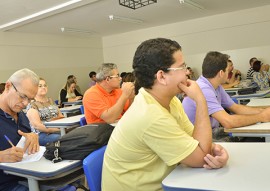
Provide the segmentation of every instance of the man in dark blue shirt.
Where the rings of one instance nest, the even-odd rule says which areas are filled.
[[[0,97],[0,162],[17,162],[22,160],[24,151],[29,153],[27,154],[36,153],[39,149],[38,136],[34,133],[31,132],[29,121],[25,114],[22,111],[27,105],[35,96],[37,92],[39,80],[38,76],[35,73],[28,69],[23,69],[13,73],[6,83],[4,92]],[[4,174],[3,170],[0,170],[0,191],[25,191],[29,189],[17,182],[23,178],[21,178],[16,176]],[[9,138],[13,145],[17,144],[23,135],[26,139],[25,146],[23,149],[12,145],[5,139],[5,135]]]

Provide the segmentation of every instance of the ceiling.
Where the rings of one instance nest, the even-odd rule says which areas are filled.
[[[270,0],[191,0],[205,8],[202,10],[186,5],[180,4],[179,0],[156,0],[158,2],[135,10],[119,5],[119,0],[82,0],[81,2],[53,12],[45,14],[33,19],[0,30],[0,31],[5,32],[43,33],[46,34],[63,34],[60,29],[62,27],[66,27],[92,31],[93,35],[102,36],[107,36],[156,26],[178,22],[203,17],[246,9],[268,5],[270,5]],[[0,25],[8,23],[19,18],[24,17],[60,4],[65,2],[68,0],[9,0],[7,1],[0,1]],[[119,16],[142,20],[144,22],[140,24],[129,23],[109,20],[109,16],[111,14]],[[83,35],[74,33],[71,35]]]

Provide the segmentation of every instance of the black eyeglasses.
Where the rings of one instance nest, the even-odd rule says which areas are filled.
[[[28,98],[25,94],[20,93],[12,82],[11,83],[12,85],[15,90],[19,96],[22,100],[28,103],[30,103],[33,99]]]

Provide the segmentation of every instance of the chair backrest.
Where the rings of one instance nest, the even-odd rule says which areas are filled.
[[[237,98],[231,98],[237,105],[238,103],[238,102]]]
[[[84,106],[82,104],[80,107],[81,114],[84,114]]]
[[[83,126],[87,124],[86,119],[85,117],[81,117],[80,120],[80,126]]]
[[[101,191],[101,183],[102,171],[103,163],[104,153],[106,149],[107,145],[104,146],[96,150],[87,156],[83,161],[83,167],[85,175],[86,176],[89,188],[92,191]]]

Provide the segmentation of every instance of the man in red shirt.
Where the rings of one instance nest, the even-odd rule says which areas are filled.
[[[109,123],[113,123],[117,120],[121,118],[124,113],[132,103],[134,98],[134,83],[130,82],[123,83],[121,89],[120,88],[121,77],[120,76],[116,64],[110,63],[104,63],[98,70],[96,77],[97,81],[96,85],[90,88],[86,91],[84,95],[83,102],[87,124],[94,123],[100,123],[104,122]]]

